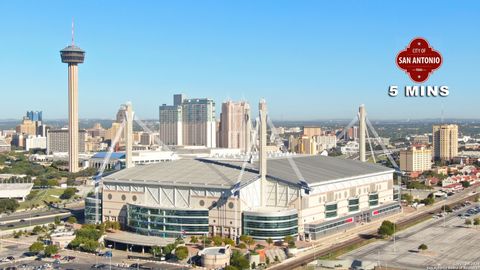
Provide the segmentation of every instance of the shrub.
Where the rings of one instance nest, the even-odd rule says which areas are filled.
[[[175,249],[175,256],[176,256],[178,260],[183,260],[187,258],[189,254],[188,252],[188,248],[184,246],[180,246]]]
[[[42,251],[44,250],[44,244],[41,242],[38,241],[33,243],[32,244],[29,248],[29,251],[32,253],[37,254]]]
[[[215,246],[221,246],[223,242],[223,241],[222,237],[218,236],[214,236],[213,235],[212,240]]]
[[[428,246],[422,243],[418,248],[420,250],[427,250],[428,248]]]
[[[196,236],[192,236],[190,239],[190,243],[194,244],[198,243],[199,240],[198,239]]]
[[[68,216],[67,222],[71,224],[77,223],[77,221],[76,217],[72,216],[70,216],[69,218]]]
[[[227,237],[223,239],[224,244],[227,245],[233,246],[235,243],[233,239]]]
[[[237,246],[237,248],[244,249],[246,249],[246,245],[243,243],[239,243]]]

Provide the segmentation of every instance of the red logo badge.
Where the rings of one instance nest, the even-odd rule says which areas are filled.
[[[408,73],[411,79],[416,82],[420,83],[426,81],[432,72],[440,67],[442,63],[442,58],[441,54],[433,49],[425,39],[421,38],[414,38],[410,43],[408,47],[397,55],[396,60],[398,67]]]

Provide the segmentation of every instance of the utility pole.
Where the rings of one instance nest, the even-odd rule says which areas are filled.
[[[396,227],[396,223],[393,223],[393,250],[395,254],[396,252],[396,241],[395,237]]]
[[[445,197],[444,201],[443,212],[444,228],[446,228],[446,202],[448,197]]]

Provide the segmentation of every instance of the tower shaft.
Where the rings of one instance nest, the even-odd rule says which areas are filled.
[[[129,102],[125,105],[126,111],[125,110],[126,116],[126,130],[124,133],[126,147],[125,145],[126,159],[126,168],[130,168],[133,167],[132,155],[133,137],[133,126],[134,114],[132,110],[132,104]]]
[[[362,103],[359,108],[359,155],[360,161],[365,162],[366,160],[366,116],[365,107]]]
[[[68,79],[69,113],[69,172],[78,172],[79,168],[78,164],[79,144],[78,133],[79,135],[78,120],[78,65],[74,64],[68,64]]]
[[[267,182],[266,184],[267,166],[267,155],[266,151],[267,129],[267,106],[265,100],[262,99],[259,104],[259,116],[260,120],[259,133],[259,166],[260,182],[261,206],[266,206],[266,196],[267,198],[266,190]]]

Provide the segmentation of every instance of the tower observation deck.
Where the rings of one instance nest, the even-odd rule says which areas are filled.
[[[60,51],[62,63],[68,63],[69,65],[74,64],[79,64],[84,62],[85,55],[85,51],[84,51],[80,48],[74,45],[70,45]]]

